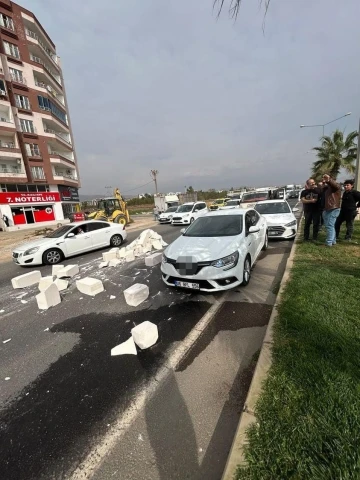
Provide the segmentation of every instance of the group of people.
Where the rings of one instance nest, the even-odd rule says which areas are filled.
[[[345,240],[351,241],[353,232],[354,221],[360,207],[360,192],[354,189],[354,184],[353,180],[346,180],[344,183],[344,192],[341,198],[341,186],[333,179],[328,174],[323,175],[322,182],[316,183],[312,177],[306,182],[305,189],[301,192],[300,199],[303,204],[304,215],[305,219],[304,232],[304,241],[310,241],[310,228],[312,224],[313,232],[312,240],[317,241],[319,231],[324,224],[326,231],[326,240],[325,245],[331,247],[336,244],[337,239],[339,239],[341,225],[346,221],[346,231]]]

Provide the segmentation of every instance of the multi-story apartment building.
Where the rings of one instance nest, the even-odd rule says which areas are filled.
[[[5,218],[11,229],[24,228],[38,223],[47,224],[63,220],[74,208],[78,201],[79,175],[60,61],[54,44],[33,13],[8,0],[0,0],[0,219]]]

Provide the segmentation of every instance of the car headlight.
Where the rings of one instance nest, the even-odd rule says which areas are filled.
[[[239,252],[237,251],[230,255],[214,261],[210,265],[216,268],[223,268],[224,270],[228,270],[236,266],[238,262],[239,256]]]
[[[162,263],[165,263],[163,264],[167,263],[168,260],[165,254],[163,254],[162,259]]]
[[[34,247],[24,252],[24,256],[30,255],[36,253],[39,249],[39,247]]]
[[[295,226],[297,222],[295,221],[297,220],[293,220],[293,221],[285,225],[285,227],[288,227]]]

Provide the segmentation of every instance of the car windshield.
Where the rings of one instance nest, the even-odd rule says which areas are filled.
[[[46,238],[58,238],[68,233],[74,226],[70,226],[66,225],[68,226],[63,226],[52,232],[46,235]]]
[[[277,214],[290,213],[290,209],[288,204],[285,202],[280,202],[272,203],[268,202],[270,203],[266,203],[256,204],[255,209],[258,213],[263,214]]]
[[[183,235],[187,237],[219,237],[239,235],[242,231],[242,226],[243,222],[242,215],[224,215],[222,216],[208,216],[199,218],[191,225],[189,227]]]
[[[254,202],[264,200],[268,199],[267,198],[267,194],[265,193],[256,193],[258,192],[254,193],[244,194],[242,198],[242,203]]]
[[[220,204],[224,203],[224,200],[222,199],[218,199],[220,200],[217,200],[213,203],[217,204]]]
[[[182,205],[181,207],[180,205],[176,211],[177,213],[181,213],[188,212],[192,211],[193,205]]]
[[[240,203],[239,202],[238,200],[233,200],[229,201],[225,204],[228,206],[236,206]]]
[[[169,213],[174,212],[176,211],[178,207],[171,207],[167,209],[164,213]]]

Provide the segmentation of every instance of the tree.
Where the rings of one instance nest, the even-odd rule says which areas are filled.
[[[357,145],[355,141],[358,135],[358,131],[354,131],[348,134],[346,138],[344,138],[344,133],[338,129],[333,132],[332,137],[328,136],[323,136],[321,139],[321,146],[312,148],[317,152],[318,160],[313,163],[312,174],[316,180],[320,179],[324,173],[329,173],[335,180],[339,174],[341,169],[345,169],[348,173],[353,174],[355,173],[355,162],[357,154]]]
[[[194,193],[194,190],[192,186],[189,186],[187,189],[187,193]]]
[[[232,18],[236,19],[238,15],[242,1],[243,0],[213,0],[213,7],[218,11],[217,15],[220,16],[221,13],[225,4],[229,5],[228,9],[229,15]],[[266,16],[271,0],[258,0],[260,7],[264,5],[265,11],[265,16]]]

